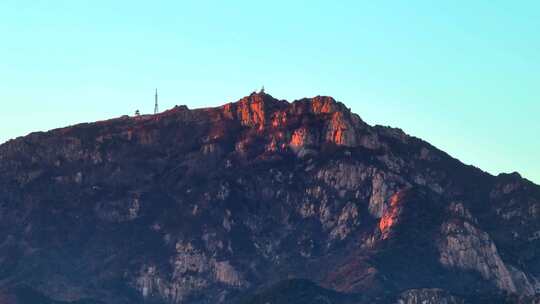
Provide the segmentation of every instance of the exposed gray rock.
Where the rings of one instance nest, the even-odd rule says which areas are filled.
[[[176,254],[171,260],[173,271],[172,275],[168,276],[159,272],[157,265],[148,265],[142,268],[134,284],[143,297],[158,296],[172,303],[181,303],[190,297],[198,295],[206,288],[214,284],[222,284],[231,288],[244,288],[249,285],[243,278],[241,273],[236,270],[229,261],[217,261],[213,258],[209,258],[203,251],[197,249],[189,242],[180,242],[176,242]]]
[[[332,239],[338,239],[342,240],[346,238],[354,229],[359,223],[359,215],[358,208],[352,202],[348,202],[343,208],[340,214],[338,219],[337,224],[332,230],[330,234]]]
[[[534,293],[533,288],[526,276],[522,272],[512,268],[509,269],[500,257],[495,245],[487,233],[480,230],[468,222],[459,220],[454,220],[444,223],[441,227],[441,231],[443,238],[439,244],[440,256],[440,261],[444,266],[466,270],[473,270],[477,272],[484,278],[492,281],[501,289],[511,293],[518,293],[529,295]]]
[[[343,190],[350,191],[355,191],[364,185],[364,183],[372,174],[373,169],[364,166],[360,164],[354,164],[342,162],[322,169],[317,172],[317,178],[325,182],[329,186],[333,188],[337,191]]]
[[[404,187],[399,185],[399,178],[382,172],[377,172],[373,175],[372,184],[372,191],[371,196],[369,201],[369,205],[368,209],[371,215],[376,218],[381,218],[388,208],[390,204],[390,197],[398,191],[400,187]]]
[[[395,304],[464,304],[465,302],[461,299],[457,297],[451,295],[447,292],[443,290],[439,289],[415,289],[411,290],[408,290],[399,295],[398,299]]]

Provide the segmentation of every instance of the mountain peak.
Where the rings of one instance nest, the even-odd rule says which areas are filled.
[[[261,105],[266,109],[277,110],[281,110],[288,107],[292,107],[294,112],[301,114],[305,113],[322,114],[328,114],[340,111],[350,113],[350,109],[340,102],[336,101],[332,96],[323,96],[319,95],[309,98],[304,98],[290,102],[289,101],[275,98],[271,95],[263,91],[258,92],[254,92],[238,100],[235,104],[250,104]]]
[[[305,98],[291,102],[277,99],[264,92],[255,92],[235,102],[217,108],[225,119],[239,122],[241,126],[253,129],[260,133],[264,133],[269,141],[270,150],[275,151],[291,146],[293,150],[298,151],[307,146],[314,148],[320,147],[324,142],[331,142],[338,145],[349,146],[356,146],[358,142],[358,130],[368,128],[357,115],[353,115],[348,108],[331,97],[325,96],[318,96],[311,98]]]

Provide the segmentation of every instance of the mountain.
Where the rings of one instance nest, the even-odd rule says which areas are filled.
[[[424,141],[394,128],[368,125],[344,105],[330,97],[317,97],[288,102],[263,93],[256,93],[219,107],[190,110],[182,105],[156,115],[125,117],[31,134],[0,145],[0,303],[242,303],[272,303],[286,299],[300,303],[317,299],[366,303],[539,303],[540,285],[540,187],[514,173],[494,176],[462,163]]]

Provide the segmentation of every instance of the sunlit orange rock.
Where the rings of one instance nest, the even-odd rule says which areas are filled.
[[[336,111],[337,110],[337,106],[336,101],[331,97],[321,96],[317,96],[312,99],[311,106],[311,111],[316,114],[321,113],[331,113]]]
[[[304,145],[307,136],[308,130],[305,129],[305,128],[301,128],[294,131],[291,137],[291,141],[290,143],[291,147],[296,148],[298,148]]]
[[[285,125],[287,121],[287,113],[279,111],[279,112],[274,113],[272,120],[272,126],[275,128]]]
[[[258,127],[259,130],[263,130],[266,119],[265,104],[265,94],[251,94],[251,95],[240,100],[237,104],[237,116],[240,121],[242,125],[247,126],[254,127]]]
[[[326,130],[326,141],[334,143],[337,145],[349,146],[353,146],[357,145],[357,140],[355,131],[353,126],[350,121],[347,120],[342,112],[334,112],[328,124]]]
[[[403,192],[399,192],[391,196],[389,209],[384,214],[381,218],[379,222],[379,228],[382,234],[382,239],[386,239],[389,237],[392,227],[397,224],[401,210],[399,205],[403,198]]]
[[[233,109],[234,107],[232,103],[229,103],[223,106],[222,107],[223,114],[225,118],[230,119],[234,119],[234,111]]]

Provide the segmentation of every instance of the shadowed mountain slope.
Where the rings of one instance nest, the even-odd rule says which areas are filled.
[[[339,297],[359,296],[358,303],[473,303],[488,299],[532,303],[539,289],[540,265],[540,187],[520,177],[517,173],[494,176],[462,163],[434,147],[395,128],[368,125],[346,107],[330,97],[317,97],[288,102],[263,93],[256,93],[220,107],[191,110],[182,105],[160,114],[121,118],[36,133],[0,145],[0,293],[6,299],[22,286],[54,302],[97,301],[104,303],[232,303],[252,293],[263,292],[276,283],[299,278],[308,290],[323,290]]]

